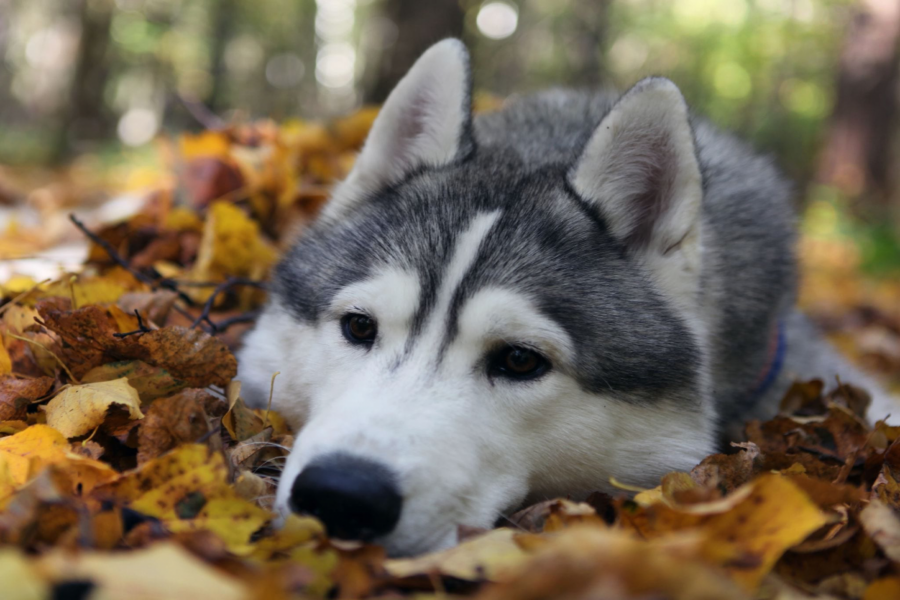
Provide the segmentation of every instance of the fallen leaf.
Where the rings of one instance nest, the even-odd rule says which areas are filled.
[[[136,359],[167,370],[174,378],[184,381],[189,387],[205,387],[212,384],[223,387],[236,375],[237,365],[235,357],[223,343],[203,331],[173,326],[126,338],[116,347],[115,352],[123,358]]]
[[[872,581],[866,589],[861,600],[895,600],[900,597],[900,577],[888,577]]]
[[[65,437],[55,429],[46,425],[37,424],[29,427],[18,433],[0,439],[0,462],[7,465],[9,476],[15,486],[23,485],[49,465],[64,465],[75,486],[80,487],[83,493],[89,493],[97,486],[118,478],[118,474],[109,466],[101,462],[79,456],[69,451],[69,445]]]
[[[93,583],[92,597],[114,599],[155,600],[163,597],[167,600],[196,600],[200,598],[214,598],[218,600],[246,600],[250,591],[242,583],[228,574],[206,565],[176,544],[169,542],[160,542],[148,548],[126,552],[84,552],[76,554],[57,551],[42,557],[38,563],[39,570],[51,581],[58,583],[68,581],[84,581]]]
[[[128,412],[129,419],[142,419],[144,416],[140,408],[140,399],[136,390],[128,384],[128,379],[124,377],[116,380],[70,386],[64,389],[46,405],[47,424],[60,432],[69,439],[87,434],[102,424],[110,408],[114,405],[123,406]]]
[[[767,474],[738,489],[732,494],[720,500],[696,504],[672,506],[662,502],[631,512],[622,512],[623,523],[628,529],[632,528],[648,539],[654,539],[674,532],[691,530],[703,539],[702,553],[710,562],[726,569],[734,580],[748,590],[753,590],[786,550],[801,542],[810,534],[828,522],[828,518],[797,485],[781,475]]]
[[[588,525],[567,529],[547,538],[534,552],[533,556],[519,556],[514,567],[505,573],[505,581],[486,588],[474,598],[481,600],[539,600],[547,598],[665,598],[673,600],[741,600],[749,597],[743,591],[719,572],[694,559],[696,549],[689,544],[665,545],[638,540],[621,531]]]
[[[147,403],[156,399],[173,394],[185,388],[187,383],[174,377],[165,369],[151,365],[138,360],[120,361],[109,363],[93,368],[80,378],[81,383],[92,383],[119,379],[123,377],[127,378],[129,385],[137,391],[142,403]]]
[[[7,374],[8,375],[0,375],[0,421],[23,419],[28,406],[49,393],[54,384],[54,379],[49,377],[27,378],[22,378]]]
[[[142,464],[182,444],[198,442],[210,429],[205,406],[211,402],[219,402],[219,400],[204,390],[188,389],[170,397],[157,399],[153,403],[148,411],[139,433],[138,454],[138,463]]]
[[[527,555],[515,541],[516,531],[505,528],[498,528],[478,537],[472,538],[452,548],[410,559],[392,559],[385,562],[384,567],[391,576],[401,578],[437,573],[442,575],[470,581],[500,581],[508,578],[513,569],[524,561]]]

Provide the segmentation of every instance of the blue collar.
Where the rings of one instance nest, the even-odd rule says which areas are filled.
[[[760,375],[758,382],[747,398],[747,404],[752,406],[768,391],[781,373],[784,363],[786,352],[786,340],[782,321],[778,321],[773,337],[773,341],[770,343],[769,360],[764,371]]]

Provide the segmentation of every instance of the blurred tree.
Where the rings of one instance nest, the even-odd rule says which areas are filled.
[[[857,8],[847,30],[837,73],[836,100],[819,166],[819,179],[835,186],[848,195],[860,197],[870,203],[881,204],[892,196],[891,187],[899,183],[890,168],[896,156],[891,150],[892,134],[896,133],[894,126],[897,114],[898,58],[898,41],[900,37],[900,4],[895,0],[863,0]]]
[[[462,37],[464,22],[464,12],[459,0],[386,0],[383,5],[382,14],[397,27],[396,42],[383,50],[376,69],[376,73],[364,93],[364,101],[372,103],[382,102],[419,56],[432,44],[446,37]]]
[[[104,100],[107,80],[110,72],[110,34],[114,5],[113,0],[78,0],[77,7],[81,31],[78,46],[73,83],[70,89],[70,100],[62,109],[61,124],[55,131],[55,141],[51,159],[58,162],[67,158],[76,150],[79,142],[88,141],[101,141],[113,136],[114,117]]]
[[[212,83],[208,98],[208,105],[213,112],[220,112],[232,107],[227,104],[229,99],[225,89],[228,83],[225,55],[228,43],[234,38],[237,13],[236,0],[218,0],[213,11],[213,22],[210,56],[210,74]]]

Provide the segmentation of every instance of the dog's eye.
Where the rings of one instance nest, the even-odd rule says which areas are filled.
[[[365,315],[356,313],[351,313],[346,315],[342,319],[342,328],[344,336],[352,343],[356,344],[371,345],[374,341],[377,334],[377,324],[375,320]]]
[[[489,367],[492,374],[518,380],[528,380],[537,378],[546,373],[550,366],[549,361],[540,354],[530,349],[517,346],[508,346],[494,354],[490,360]]]

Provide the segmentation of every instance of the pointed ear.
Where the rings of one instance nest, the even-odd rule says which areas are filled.
[[[389,95],[373,124],[364,146],[348,178],[335,192],[333,199],[325,208],[325,214],[333,217],[346,212],[369,194],[398,182],[411,172],[421,167],[445,165],[470,152],[473,147],[471,128],[471,87],[468,51],[458,39],[447,39],[435,44],[424,53]]]
[[[570,183],[579,195],[595,207],[611,229],[612,234],[622,242],[629,251],[643,251],[666,255],[683,246],[697,241],[702,197],[702,183],[686,104],[676,85],[665,78],[649,78],[638,83],[618,101],[596,129],[570,175]]]

